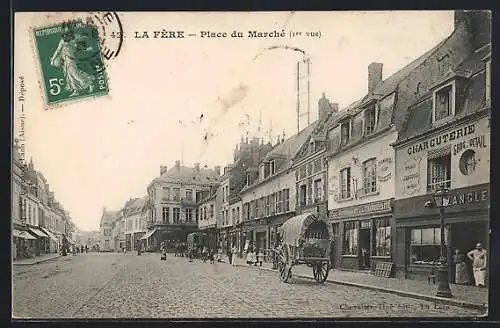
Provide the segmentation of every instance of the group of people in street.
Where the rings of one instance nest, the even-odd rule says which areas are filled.
[[[262,266],[264,259],[264,253],[262,249],[258,249],[254,246],[253,245],[248,247],[246,259],[247,264],[256,266],[258,265]]]
[[[482,287],[486,287],[487,261],[487,251],[483,247],[482,243],[477,243],[475,248],[466,254],[468,258],[472,263],[472,269],[474,282],[475,286]],[[465,285],[471,283],[471,279],[469,273],[466,262],[466,259],[459,249],[455,249],[455,253],[453,256],[453,262],[455,265],[455,283]]]

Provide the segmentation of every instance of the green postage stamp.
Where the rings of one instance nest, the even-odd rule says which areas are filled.
[[[98,32],[97,28],[91,24],[87,24],[82,21],[73,21],[34,29],[35,44],[42,76],[42,83],[47,105],[62,103],[79,99],[107,95],[109,91],[108,79],[102,57]]]

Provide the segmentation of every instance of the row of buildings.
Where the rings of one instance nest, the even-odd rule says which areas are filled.
[[[160,169],[160,176],[147,185],[147,197],[131,201],[141,224],[141,235],[135,236],[129,228],[112,229],[117,213],[104,211],[101,228],[104,245],[113,246],[113,231],[129,231],[131,243],[137,237],[154,250],[162,240],[184,240],[187,232],[205,230],[224,251],[234,245],[243,253],[251,244],[260,249],[272,249],[277,239],[278,227],[291,217],[308,212],[314,212],[330,220],[334,234],[333,266],[337,268],[351,270],[374,270],[377,262],[392,262],[396,276],[408,278],[423,278],[435,269],[440,253],[439,209],[427,206],[435,190],[444,187],[451,189],[453,195],[446,211],[446,245],[449,256],[454,249],[468,251],[478,242],[487,243],[489,232],[490,121],[491,19],[489,12],[471,11],[455,11],[455,28],[450,36],[394,74],[383,80],[383,63],[373,63],[368,66],[368,91],[362,98],[341,110],[324,95],[318,102],[319,118],[296,135],[279,140],[277,144],[263,143],[261,139],[242,140],[234,152],[234,162],[222,170],[182,166],[179,161],[169,170],[164,165]],[[118,239],[126,243],[126,234]]]
[[[32,159],[28,164],[23,162],[16,142],[13,149],[12,166],[12,210],[11,214],[12,222],[12,256],[13,260],[36,257],[44,254],[57,253],[63,248],[69,249],[70,246],[75,244],[72,237],[75,226],[69,214],[57,200],[46,179],[40,171],[35,170]]]

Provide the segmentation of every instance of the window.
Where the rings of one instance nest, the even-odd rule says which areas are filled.
[[[167,207],[163,207],[162,210],[162,222],[164,223],[168,223],[169,221],[169,208]]]
[[[315,203],[317,202],[321,202],[323,199],[322,184],[322,180],[320,179],[318,179],[314,181],[314,199]]]
[[[265,197],[265,215],[268,216],[270,215],[270,197],[269,195]]]
[[[231,222],[235,223],[234,222],[236,221],[236,209],[234,208],[232,208],[231,213]]]
[[[301,167],[300,166],[299,173],[299,180],[303,179],[305,178],[307,173],[306,172],[306,167],[305,165]]]
[[[283,197],[284,205],[283,203],[284,209],[285,213],[286,212],[290,210],[289,203],[289,189],[284,189],[283,192]]]
[[[282,191],[279,191],[278,194],[278,200],[276,206],[276,213],[281,213],[282,211],[283,196]]]
[[[188,208],[186,208],[185,211],[186,222],[191,222],[192,220],[192,209]]]
[[[369,194],[375,192],[376,192],[377,187],[376,168],[376,159],[371,159],[364,162],[362,170],[363,170],[363,193],[365,194]]]
[[[209,215],[211,219],[214,215],[214,205],[212,204],[210,204],[210,212],[209,214],[211,215]]]
[[[240,207],[237,207],[236,210],[236,222],[239,222],[240,220]]]
[[[359,221],[354,221],[356,222],[345,222],[344,233],[344,241],[343,254],[346,255],[358,255],[358,227]]]
[[[304,184],[299,187],[299,206],[304,206],[306,205],[307,197],[307,185]]]
[[[434,265],[439,264],[440,252],[440,228],[426,228],[420,229],[412,229],[411,232],[410,255],[410,262],[413,264],[429,264]],[[445,245],[448,244],[447,238],[448,232],[445,226]]]
[[[314,161],[313,166],[313,172],[316,173],[320,171],[321,171],[322,167],[322,163],[321,159],[317,159],[319,160]]]
[[[227,209],[225,211],[225,225],[228,225],[229,223],[229,213]]]
[[[204,207],[203,208],[203,220],[206,220],[207,218],[207,210],[206,206]]]
[[[460,172],[464,175],[470,175],[473,171],[474,173],[477,163],[475,150],[470,149],[468,150],[467,150],[461,155],[459,163]]]
[[[333,223],[332,225],[333,237],[338,237],[339,235],[340,230],[338,229],[340,229],[339,225],[341,224],[337,222],[338,223]]]
[[[450,116],[450,115],[454,115],[454,84],[450,84],[442,88],[434,93],[434,105],[433,122],[438,121]]]
[[[193,193],[192,189],[186,189],[186,199],[191,201],[193,198]]]
[[[491,99],[491,62],[490,60],[486,62],[486,71],[485,75],[486,77],[485,90],[485,94],[486,102],[489,102]]]
[[[270,166],[270,175],[276,174],[275,173],[275,161],[273,160],[271,160],[269,164]]]
[[[390,219],[376,219],[375,222],[375,227],[374,231],[375,235],[375,246],[373,250],[373,255],[378,256],[391,256],[391,234]]]
[[[180,189],[178,188],[173,188],[173,200],[175,201],[179,201],[180,199]]]
[[[243,203],[243,221],[245,221],[249,219],[250,215],[250,210],[249,203],[245,203],[244,205]]]
[[[180,209],[178,208],[174,208],[173,211],[173,219],[174,223],[179,223],[180,221]]]
[[[341,146],[342,146],[346,145],[349,141],[350,137],[350,122],[348,121],[341,124]]]
[[[165,200],[169,200],[171,199],[170,192],[170,188],[166,187],[163,187],[163,199]]]
[[[375,129],[376,125],[376,108],[374,105],[373,107],[366,109],[364,114],[365,126],[365,135],[369,135],[373,133]]]
[[[341,191],[340,196],[341,199],[347,199],[351,197],[351,172],[350,168],[344,168],[341,172],[340,182],[341,186],[340,187]]]
[[[450,188],[451,182],[451,154],[449,153],[433,156],[429,154],[428,163],[428,191],[436,190],[442,188]]]
[[[199,221],[199,210],[197,207],[195,211],[195,215],[196,223],[200,222]]]
[[[251,184],[250,174],[247,174],[246,177],[246,184],[249,185]]]

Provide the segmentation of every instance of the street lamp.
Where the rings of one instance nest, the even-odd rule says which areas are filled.
[[[439,281],[438,290],[436,296],[440,297],[451,298],[452,294],[450,289],[449,282],[448,270],[447,255],[445,247],[445,229],[444,216],[445,208],[450,204],[450,200],[451,194],[449,190],[450,189],[442,188],[436,191],[432,196],[435,204],[439,209],[440,219],[440,256],[438,272]]]

